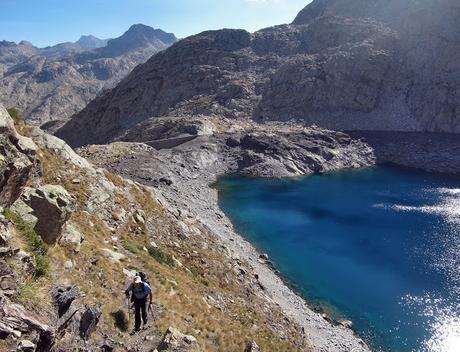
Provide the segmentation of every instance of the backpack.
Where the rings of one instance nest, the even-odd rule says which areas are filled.
[[[146,273],[145,273],[141,271],[136,274],[141,278],[142,282],[148,284],[150,287],[150,284],[147,278],[147,277]],[[145,290],[145,286],[143,286],[144,288]]]

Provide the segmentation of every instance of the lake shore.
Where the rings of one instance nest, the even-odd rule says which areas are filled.
[[[239,234],[233,226],[229,218],[224,214],[219,205],[218,192],[212,185],[222,176],[235,173],[236,158],[233,151],[225,147],[225,141],[212,139],[207,136],[203,136],[171,149],[156,150],[141,143],[114,143],[129,149],[122,155],[117,155],[116,160],[108,160],[109,150],[114,145],[86,147],[79,151],[82,155],[113,172],[122,176],[158,189],[173,213],[179,210],[181,214],[189,214],[199,220],[219,241],[226,250],[229,256],[238,258],[248,263],[259,296],[279,306],[289,318],[302,327],[315,352],[364,352],[370,350],[366,343],[354,334],[351,328],[343,324],[338,324],[322,314],[315,312],[302,297],[295,292],[261,257],[256,248]],[[325,172],[351,167],[369,166],[373,164],[373,159],[368,156],[366,146],[362,143],[362,150],[366,150],[363,158],[359,159],[359,152],[353,155],[355,159],[350,163],[337,152],[337,162],[328,162]],[[292,173],[280,167],[280,173],[268,175],[272,177],[297,176],[302,175],[302,172]],[[266,168],[251,168],[256,176]]]

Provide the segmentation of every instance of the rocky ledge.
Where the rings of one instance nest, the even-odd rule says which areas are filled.
[[[391,164],[420,169],[431,172],[451,174],[460,174],[460,144],[457,134],[441,133],[417,132],[379,131],[354,131],[348,133],[355,138],[365,140],[373,149],[378,164]]]

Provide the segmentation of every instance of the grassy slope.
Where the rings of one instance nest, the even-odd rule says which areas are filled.
[[[115,325],[114,313],[125,307],[123,291],[129,281],[122,269],[146,271],[154,289],[154,301],[166,309],[155,323],[158,332],[163,332],[171,324],[185,333],[194,335],[205,351],[242,351],[246,342],[254,338],[263,351],[306,351],[310,349],[298,326],[288,320],[278,307],[261,298],[247,280],[238,275],[237,264],[245,267],[246,275],[252,275],[244,262],[230,258],[223,247],[197,222],[193,225],[198,231],[186,239],[181,238],[181,231],[175,218],[157,202],[151,190],[129,182],[109,173],[104,174],[118,189],[111,196],[114,206],[129,213],[122,225],[115,232],[99,212],[88,212],[87,205],[91,185],[94,181],[87,172],[67,163],[59,156],[48,150],[41,150],[39,154],[43,170],[39,183],[60,184],[78,199],[78,208],[71,218],[86,237],[79,254],[58,246],[50,247],[47,253],[49,264],[48,274],[40,279],[28,278],[24,280],[20,300],[27,306],[41,315],[53,311],[48,294],[55,283],[77,284],[85,294],[84,303],[103,303],[103,317],[97,329],[120,341],[127,339],[127,333],[119,330]],[[103,254],[102,248],[113,249],[113,245],[127,258],[120,262],[114,262]],[[140,209],[146,214],[146,224],[138,224],[132,215],[133,208]],[[64,263],[71,259],[74,265],[71,270],[64,270]],[[27,134],[27,126],[18,126],[21,132]],[[151,248],[151,240],[156,242],[158,249]],[[173,257],[180,261],[184,266],[176,265]],[[75,177],[79,179],[79,183],[74,182]],[[95,334],[94,340],[101,336]]]

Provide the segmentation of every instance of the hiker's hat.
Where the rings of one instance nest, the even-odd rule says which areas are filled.
[[[134,283],[142,283],[142,280],[140,276],[135,276],[134,279]]]

